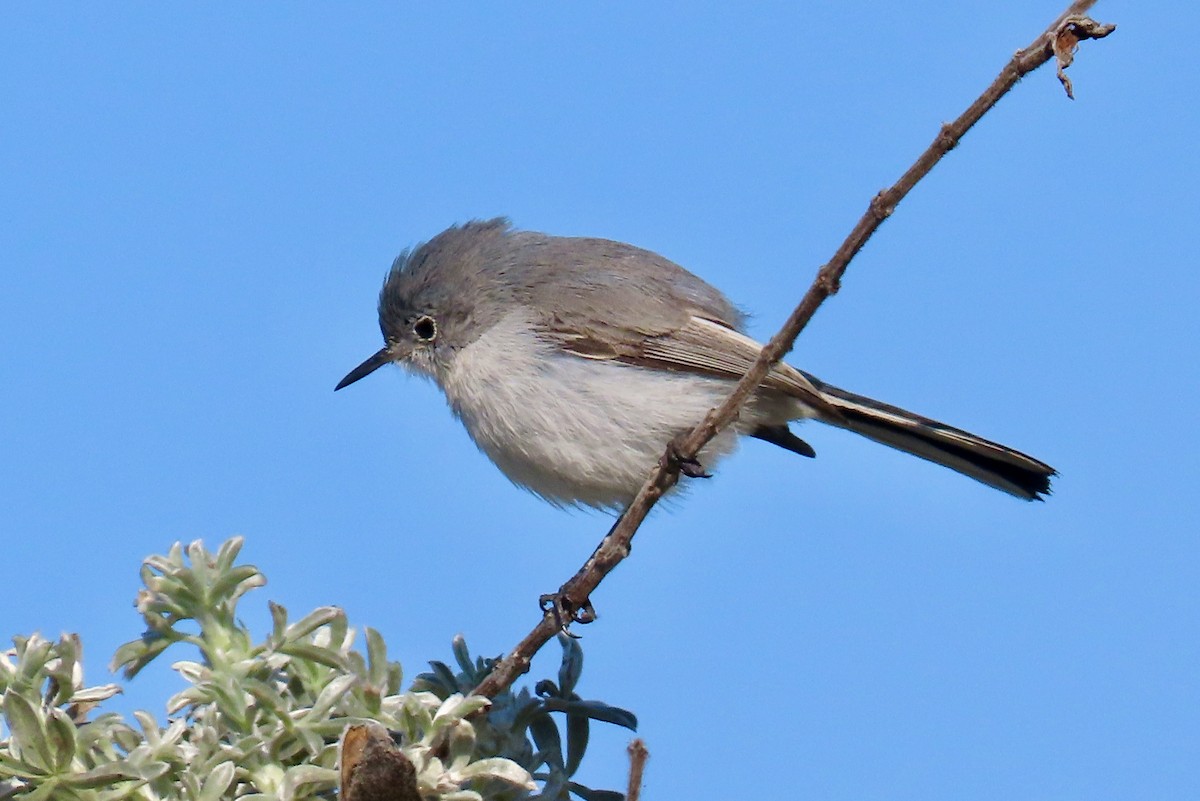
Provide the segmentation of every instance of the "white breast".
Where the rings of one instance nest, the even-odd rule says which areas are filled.
[[[601,508],[620,508],[630,501],[673,437],[690,429],[726,397],[733,384],[729,381],[680,372],[659,371],[570,355],[535,337],[527,321],[514,313],[459,353],[439,378],[451,406],[477,444],[513,482],[558,505],[583,505]],[[728,430],[711,443],[699,458],[710,469],[718,457],[734,449],[737,436]]]

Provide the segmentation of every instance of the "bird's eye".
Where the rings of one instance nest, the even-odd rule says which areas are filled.
[[[413,322],[412,331],[418,340],[427,342],[433,340],[437,334],[437,328],[435,320],[431,317],[427,315],[418,318]]]

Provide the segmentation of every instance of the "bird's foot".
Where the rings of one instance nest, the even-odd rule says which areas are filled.
[[[667,458],[670,464],[678,468],[680,473],[690,478],[711,478],[712,474],[708,473],[696,457],[685,457],[681,451],[681,444],[683,435],[673,439],[669,445]]]
[[[589,600],[585,599],[582,604],[578,604],[568,598],[561,588],[558,592],[542,595],[539,599],[539,605],[543,612],[551,616],[556,626],[560,632],[569,636],[579,638],[569,630],[569,626],[573,623],[585,625],[595,621],[596,615],[594,608]]]

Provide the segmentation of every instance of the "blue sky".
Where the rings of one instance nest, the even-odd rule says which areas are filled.
[[[2,632],[81,632],[95,683],[116,646],[140,631],[132,604],[140,559],[179,540],[247,537],[245,553],[272,581],[243,604],[261,633],[267,597],[300,614],[319,604],[343,605],[354,623],[379,628],[411,677],[463,632],[476,653],[504,652],[536,622],[536,598],[572,573],[610,523],[602,514],[559,512],[511,486],[470,443],[432,386],[389,369],[335,396],[332,385],[381,344],[373,305],[391,258],[456,221],[507,213],[521,228],[622,239],[660,252],[718,285],[752,315],[751,334],[770,336],[877,190],[889,183],[1060,9],[1056,2],[1014,2],[548,5],[477,4],[8,6],[0,15],[0,370],[0,530],[4,539]],[[1167,799],[1194,795],[1200,749],[1197,374],[1197,53],[1167,35],[1200,22],[1193,5],[1100,3],[1095,16],[1121,25],[1114,38],[1084,47],[1073,72],[1078,100],[1066,101],[1051,69],[1029,76],[910,197],[874,238],[788,358],[829,382],[934,416],[1034,454],[1062,471],[1050,501],[1031,505],[837,430],[805,426],[815,462],[752,441],[686,498],[651,516],[626,561],[594,597],[602,619],[586,630],[583,693],[636,711],[652,755],[646,779],[651,796],[721,800],[763,790],[824,799]],[[625,783],[624,731],[596,733],[581,778],[603,788]],[[121,704],[157,710],[180,683],[164,663],[135,680]]]

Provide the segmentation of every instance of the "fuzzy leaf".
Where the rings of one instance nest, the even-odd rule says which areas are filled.
[[[21,801],[61,801],[61,797],[58,794],[60,783],[60,779],[56,777],[51,777],[42,782],[38,783],[35,789],[27,794],[21,796]]]
[[[13,741],[18,745],[21,756],[25,763],[38,770],[47,773],[52,772],[54,758],[48,745],[43,721],[34,706],[25,698],[10,688],[4,692],[1,705]]]
[[[368,681],[382,692],[386,693],[388,673],[388,668],[386,644],[379,632],[370,627],[366,627],[365,632],[368,660]]]
[[[446,699],[440,706],[434,717],[434,725],[438,727],[448,722],[459,720],[491,705],[490,699],[482,696],[460,696],[456,694]]]
[[[0,750],[0,775],[17,777],[25,779],[29,779],[38,778],[44,776],[44,772],[36,768],[23,760],[19,760],[5,752],[4,750]]]
[[[292,642],[305,638],[322,626],[326,625],[345,613],[339,608],[332,606],[325,606],[316,609],[295,623],[287,627],[283,637],[283,641]]]
[[[339,775],[337,771],[333,769],[310,764],[302,764],[288,768],[285,777],[285,786],[291,788],[298,788],[303,786],[314,785],[320,787],[331,788],[337,785]]]
[[[270,640],[273,645],[277,645],[285,639],[285,635],[287,624],[287,611],[285,607],[273,601],[268,601],[269,608],[272,619],[272,632]]]
[[[98,703],[123,692],[123,688],[119,685],[112,683],[83,689],[75,692],[67,701],[67,703],[75,704],[88,703]]]
[[[220,547],[214,561],[218,571],[227,571],[231,568],[244,544],[244,537],[240,536],[233,536],[224,542]]]
[[[321,691],[308,714],[305,716],[306,720],[313,721],[321,720],[330,716],[330,712],[352,685],[357,681],[357,677],[349,674],[336,677],[325,686]]]
[[[72,775],[71,780],[72,786],[81,789],[95,789],[112,785],[124,781],[146,779],[145,766],[133,766],[122,760],[117,762],[107,763],[86,772]],[[150,763],[160,765],[166,768],[164,763]]]
[[[278,648],[279,652],[301,659],[312,661],[343,672],[347,666],[346,661],[341,655],[327,647],[301,642],[289,642]]]
[[[463,780],[486,779],[492,779],[506,782],[533,792],[537,787],[528,771],[510,760],[498,757],[478,760],[457,773]]]
[[[236,767],[232,761],[224,761],[209,771],[204,779],[200,792],[195,801],[221,801],[224,794],[234,779]]]
[[[63,773],[70,765],[76,754],[76,743],[77,729],[75,725],[63,711],[58,709],[50,709],[46,727],[47,741],[47,747],[52,757],[52,768],[54,773]]]
[[[256,567],[249,565],[244,565],[230,569],[225,573],[214,583],[207,588],[208,605],[219,603],[231,603],[250,590],[265,585],[267,581]]]
[[[170,646],[176,638],[148,632],[142,638],[128,642],[118,648],[110,664],[110,670],[115,673],[120,669],[126,679],[131,679],[139,673],[146,665]]]

